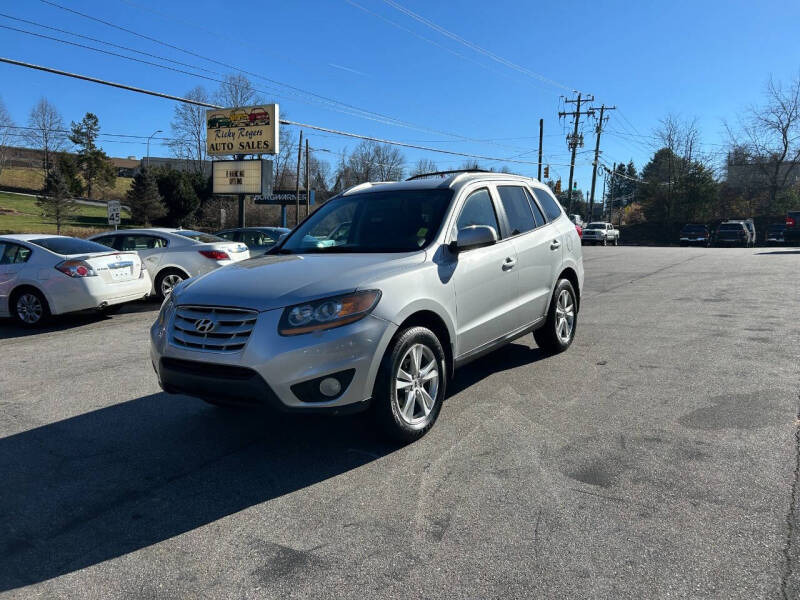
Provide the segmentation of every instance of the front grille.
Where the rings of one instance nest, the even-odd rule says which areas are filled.
[[[221,307],[197,306],[178,306],[173,322],[171,339],[174,345],[195,350],[214,352],[233,352],[243,350],[254,328],[258,315],[257,311],[244,309]],[[214,325],[209,328],[201,325],[207,326],[209,322]],[[202,330],[198,330],[199,323]]]

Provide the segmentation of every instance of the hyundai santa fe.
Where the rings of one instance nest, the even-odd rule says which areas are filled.
[[[349,189],[324,204],[264,256],[242,261],[178,284],[164,302],[151,331],[151,360],[165,392],[191,395],[219,405],[270,405],[287,411],[355,412],[368,409],[389,435],[406,442],[422,436],[437,420],[453,370],[505,343],[531,332],[541,349],[553,353],[568,349],[575,336],[583,279],[581,244],[574,226],[549,190],[536,180],[507,174],[457,173],[390,183],[365,183]]]

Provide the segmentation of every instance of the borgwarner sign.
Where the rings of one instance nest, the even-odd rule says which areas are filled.
[[[269,104],[247,107],[208,110],[206,114],[207,130],[207,154],[213,156],[239,154],[277,154],[279,150],[279,104]]]

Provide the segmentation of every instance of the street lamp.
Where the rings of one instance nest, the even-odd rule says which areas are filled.
[[[147,139],[147,155],[146,164],[149,169],[150,163],[150,154],[149,149],[150,145],[150,141],[152,137],[159,133],[162,133],[162,130],[157,130],[151,134]]]

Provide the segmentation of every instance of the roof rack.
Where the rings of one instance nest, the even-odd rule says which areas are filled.
[[[438,172],[423,173],[415,175],[406,179],[406,181],[410,181],[424,178],[437,176],[442,177],[449,175],[474,172],[479,173],[488,173],[493,172],[483,169],[455,169],[457,170],[437,171]]]

